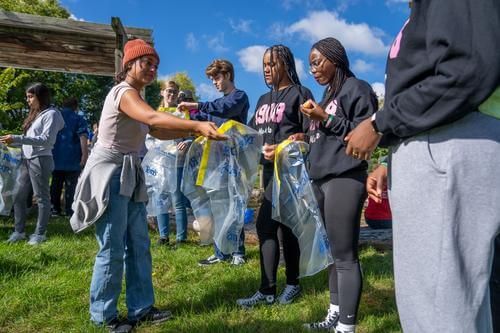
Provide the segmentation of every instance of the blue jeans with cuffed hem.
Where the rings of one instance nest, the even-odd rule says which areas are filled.
[[[129,320],[136,320],[146,313],[154,304],[154,298],[152,282],[152,267],[150,249],[150,243],[147,226],[145,204],[133,201],[129,198],[119,194],[120,188],[120,177],[121,169],[118,169],[112,177],[109,186],[109,201],[107,209],[95,224],[95,232],[99,247],[95,261],[90,290],[90,310],[91,320],[97,324],[104,324],[118,316],[117,304],[121,291],[123,273],[125,269],[126,289],[126,302]]]

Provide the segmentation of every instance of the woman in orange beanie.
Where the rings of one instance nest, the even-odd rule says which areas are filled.
[[[106,96],[99,124],[99,138],[78,182],[73,207],[74,213],[70,221],[76,233],[94,224],[99,248],[95,262],[90,290],[90,308],[91,320],[98,325],[105,325],[113,332],[129,332],[138,323],[144,321],[159,323],[169,319],[172,314],[168,311],[161,311],[154,307],[154,300],[150,246],[146,216],[145,204],[147,197],[143,171],[138,153],[144,144],[146,133],[163,140],[189,136],[192,132],[218,141],[226,138],[218,133],[216,125],[209,122],[200,122],[180,119],[167,113],[156,112],[141,98],[140,91],[155,79],[160,58],[154,48],[141,39],[128,41],[124,48],[123,71],[117,75],[117,83]],[[117,303],[121,290],[124,267],[126,282],[126,301],[128,312],[128,320],[118,321]]]

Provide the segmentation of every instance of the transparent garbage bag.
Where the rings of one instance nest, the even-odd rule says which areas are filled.
[[[177,170],[176,166],[177,150],[175,142],[172,140],[163,141],[154,139],[153,141],[148,140],[148,151],[143,160],[142,165],[145,175],[145,180],[148,193],[149,201],[146,208],[149,215],[156,216],[162,214],[168,213],[170,193],[175,191],[177,182]]]
[[[15,148],[0,144],[0,194],[1,192],[0,201],[0,215],[4,215],[9,216],[16,196],[19,191],[20,187],[21,166],[22,160],[21,148]]]
[[[190,202],[193,213],[198,223],[198,231],[200,235],[200,243],[203,245],[207,245],[213,243],[214,227],[212,209],[209,195],[207,194],[207,190],[196,184],[199,170],[203,154],[204,147],[207,140],[203,137],[198,137],[190,146],[186,153],[185,158],[182,181],[181,184],[181,190]]]
[[[300,251],[299,273],[301,277],[313,275],[322,270],[333,263],[330,247],[317,201],[306,169],[305,160],[309,147],[305,142],[285,140],[277,147],[275,155],[272,206],[272,218],[288,226],[298,239]]]
[[[196,184],[207,190],[211,204],[213,220],[215,224],[213,239],[222,253],[229,254],[237,252],[240,241],[241,230],[244,226],[244,215],[250,195],[258,174],[259,160],[262,148],[263,138],[256,130],[235,121],[231,120],[223,124],[218,131],[228,136],[228,141],[216,141],[208,140],[205,145]]]

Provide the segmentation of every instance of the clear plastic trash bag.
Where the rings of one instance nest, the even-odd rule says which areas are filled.
[[[231,120],[223,124],[218,131],[228,136],[228,141],[216,141],[208,140],[205,145],[196,184],[205,188],[210,199],[212,214],[215,223],[213,239],[222,253],[229,254],[236,252],[240,242],[241,230],[243,229],[245,212],[250,195],[258,174],[259,161],[263,142],[262,136],[256,130],[235,121]]]
[[[9,216],[16,196],[19,191],[20,187],[21,166],[22,160],[21,148],[13,148],[0,144],[0,194],[1,192],[0,201],[0,215],[4,215]]]
[[[200,243],[203,245],[207,245],[213,242],[214,227],[211,203],[210,198],[206,191],[203,187],[196,184],[200,166],[206,141],[205,137],[198,137],[190,146],[186,153],[181,186],[181,190],[188,199],[190,201],[192,210],[197,222],[200,236]]]
[[[146,188],[147,186],[149,200],[147,208],[148,215],[156,216],[168,212],[169,204],[169,194],[175,191],[177,183],[177,168],[176,164],[177,156],[177,147],[173,140],[164,141],[153,139],[155,140],[148,140],[148,151],[143,160],[142,165],[145,174]]]
[[[298,239],[300,250],[299,273],[301,277],[313,275],[322,270],[333,263],[330,247],[317,201],[306,169],[305,160],[309,148],[306,142],[285,140],[277,147],[275,155],[272,206],[272,218],[288,226]]]

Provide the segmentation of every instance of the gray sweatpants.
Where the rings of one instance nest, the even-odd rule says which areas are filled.
[[[410,138],[393,149],[390,158],[389,194],[393,218],[394,248],[394,266],[397,304],[402,326],[405,332],[492,332],[488,285],[493,255],[493,240],[500,229],[500,120],[474,112],[453,123]]]
[[[54,168],[54,164],[52,156],[40,156],[28,160],[24,159],[21,168],[21,186],[14,203],[15,231],[22,233],[24,232],[27,214],[27,197],[30,192],[30,187],[32,186],[34,195],[37,199],[38,211],[37,225],[34,233],[40,235],[45,234],[51,213],[50,192],[49,180]]]

